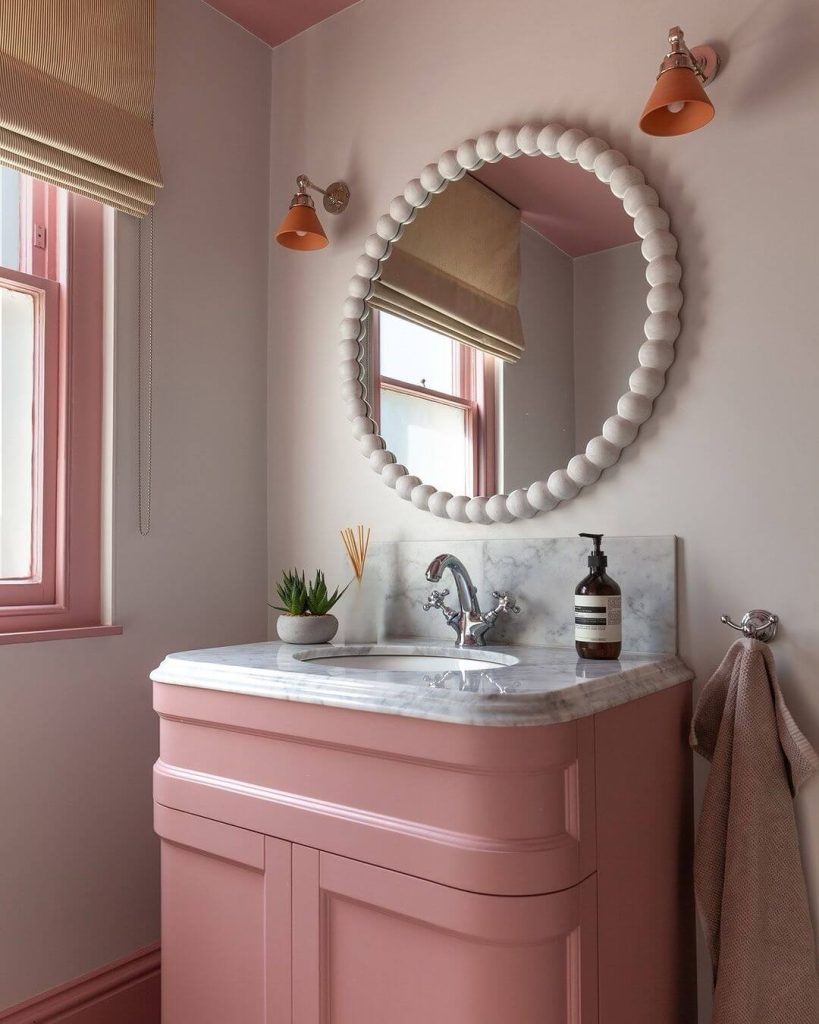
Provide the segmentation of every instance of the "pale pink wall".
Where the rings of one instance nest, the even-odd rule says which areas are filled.
[[[530,484],[547,466],[549,471],[564,467],[574,453],[576,391],[575,386],[573,312],[573,259],[528,224],[520,224],[520,283],[518,303],[526,346],[525,356],[519,364],[504,364],[501,375],[503,431],[503,488],[507,491]]]
[[[618,399],[628,388],[629,377],[635,367],[635,340],[642,337],[648,284],[645,278],[645,261],[642,256],[639,239],[628,244],[579,257],[573,261],[573,316],[575,415],[575,443],[572,454],[584,450],[589,440],[600,432],[600,425],[616,406]]]
[[[156,126],[166,185],[156,212],[154,455],[153,531],[145,540],[136,528],[135,222],[119,216],[119,242],[113,554],[115,620],[125,626],[124,636],[1,647],[0,657],[0,1009],[121,957],[158,939],[158,847],[152,832],[151,765],[157,751],[157,729],[147,674],[169,650],[261,639],[265,622],[265,388],[270,49],[197,0],[163,0],[158,5],[158,80]]]
[[[675,533],[682,537],[680,571],[681,652],[703,678],[713,670],[731,638],[718,615],[763,604],[782,614],[783,626],[775,651],[791,707],[809,737],[819,745],[819,577],[813,570],[819,492],[815,467],[819,417],[819,357],[815,310],[819,159],[816,117],[819,69],[814,50],[819,12],[813,0],[786,0],[671,3],[535,0],[508,2],[368,0],[276,50],[273,56],[272,218],[280,216],[291,196],[293,176],[303,169],[320,182],[346,177],[354,191],[348,214],[328,225],[332,246],[307,258],[275,248],[271,256],[270,406],[270,572],[295,562],[337,564],[337,527],[361,521],[371,524],[378,539],[396,537],[560,536],[591,528],[622,534]],[[364,238],[404,184],[444,150],[484,129],[530,118],[553,118],[590,129],[624,150],[658,188],[680,241],[687,300],[678,357],[654,417],[607,478],[562,509],[510,527],[464,527],[438,520],[397,499],[369,468],[350,437],[338,394],[336,344],[342,301]],[[712,125],[690,136],[661,140],[639,134],[635,123],[655,73],[667,29],[681,18],[690,41],[718,40],[728,54],[727,67],[710,91],[718,111]],[[819,783],[813,783],[799,800],[803,846],[819,920]]]

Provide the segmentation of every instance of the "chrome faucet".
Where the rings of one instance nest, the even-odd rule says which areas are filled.
[[[456,647],[486,646],[485,634],[493,627],[500,613],[518,614],[520,610],[510,593],[494,591],[492,595],[497,602],[496,607],[484,614],[481,610],[476,589],[464,564],[455,555],[444,553],[433,559],[426,571],[426,579],[433,584],[439,582],[445,570],[449,569],[455,581],[460,609],[456,610],[445,604],[445,599],[450,593],[448,589],[432,591],[423,606],[425,611],[436,608],[441,610],[447,623],[457,634]]]

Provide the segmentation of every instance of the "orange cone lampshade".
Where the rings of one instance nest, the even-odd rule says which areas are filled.
[[[675,136],[693,131],[707,124],[714,117],[714,108],[695,72],[687,68],[675,68],[663,72],[659,77],[641,116],[640,129],[648,134],[658,136]]]
[[[328,246],[328,241],[312,203],[308,205],[292,205],[278,229],[275,236],[277,242],[287,248],[299,251],[314,251]]]
[[[713,80],[720,68],[720,56],[712,46],[705,44],[689,49],[684,40],[684,33],[680,26],[674,26],[668,32],[669,48],[661,64],[655,85],[639,121],[640,130],[652,136],[677,136],[697,130],[710,122],[714,115],[714,107],[702,87]]]

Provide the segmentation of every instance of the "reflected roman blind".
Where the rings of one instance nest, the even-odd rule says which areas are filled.
[[[417,213],[383,265],[381,278],[375,282],[371,305],[427,327],[508,362],[517,362],[525,349],[518,304],[520,273],[520,211],[468,174],[431,199],[430,205]]]
[[[140,217],[150,210],[162,181],[152,125],[154,78],[154,42],[155,0],[0,0],[0,163]]]

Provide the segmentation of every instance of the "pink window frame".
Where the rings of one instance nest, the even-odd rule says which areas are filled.
[[[35,472],[36,546],[42,555],[27,580],[0,580],[0,643],[11,634],[68,630],[99,626],[101,613],[101,490],[103,331],[103,207],[98,203],[32,179],[25,179],[22,206],[21,271],[0,269],[0,277],[19,289],[35,293],[39,317],[36,321],[41,359],[37,367],[38,400],[41,404],[34,450],[43,471]],[[33,244],[33,225],[45,230],[45,248]]]
[[[40,606],[55,598],[56,586],[56,534],[53,528],[57,513],[58,391],[59,368],[59,286],[56,281],[47,280],[3,267],[0,271],[0,284],[5,288],[30,295],[34,302],[34,421],[41,428],[34,433],[32,465],[32,558],[26,578],[0,580],[0,614],[8,607]]]
[[[466,425],[466,457],[468,461],[467,477],[472,480],[472,494],[477,495],[492,495],[497,491],[497,376],[495,359],[453,338],[453,378],[456,383],[456,394],[448,394],[382,375],[380,371],[380,311],[372,310],[368,328],[371,389],[370,403],[374,421],[380,423],[380,396],[381,388],[412,395],[431,401],[464,409]]]

